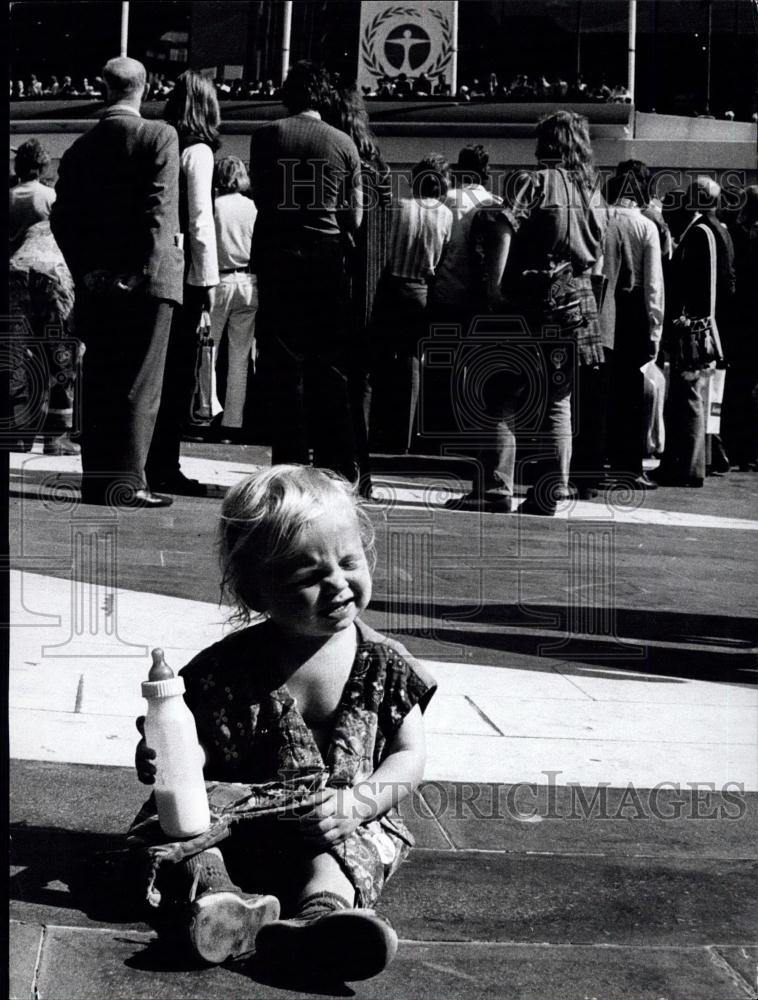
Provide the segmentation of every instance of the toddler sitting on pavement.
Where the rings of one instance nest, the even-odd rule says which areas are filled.
[[[370,600],[373,532],[348,483],[333,473],[306,467],[278,465],[249,477],[231,490],[222,507],[220,541],[224,587],[237,607],[236,617],[248,625],[201,652],[181,672],[206,758],[205,779],[225,783],[268,783],[324,771],[323,787],[298,802],[296,809],[235,824],[227,841],[163,868],[163,904],[189,917],[189,936],[196,955],[215,964],[253,952],[274,968],[294,965],[315,975],[350,981],[374,976],[393,960],[398,938],[388,922],[373,912],[385,882],[407,856],[414,840],[395,809],[421,779],[426,755],[422,715],[437,685],[401,645],[378,634],[358,619]],[[136,750],[136,767],[141,782],[152,784],[159,763],[143,738]],[[292,915],[280,920],[280,904]],[[249,626],[259,614],[266,620]]]

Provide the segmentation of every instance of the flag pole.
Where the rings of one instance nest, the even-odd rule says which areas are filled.
[[[128,46],[128,34],[129,12],[129,2],[121,2],[121,17],[120,40],[120,56],[126,58]]]
[[[291,0],[284,1],[284,16],[281,59],[281,81],[284,82],[288,72],[290,60],[290,53],[292,14],[293,5]]]
[[[628,77],[627,88],[631,96],[631,103],[634,104],[635,98],[636,45],[637,15],[637,0],[629,0],[628,23]]]
[[[452,11],[452,49],[451,68],[450,83],[452,96],[456,96],[458,83],[458,2],[455,0]]]
[[[711,77],[711,56],[712,34],[712,5],[711,0],[707,1],[707,35],[706,39],[707,49],[706,82],[706,93],[705,114],[710,115]]]

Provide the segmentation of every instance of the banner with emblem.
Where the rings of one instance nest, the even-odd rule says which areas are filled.
[[[402,75],[411,82],[423,74],[435,84],[441,82],[454,86],[455,40],[456,24],[454,0],[431,0],[427,2],[397,3],[370,0],[361,3],[361,14],[357,81],[359,88],[368,87],[375,91],[384,77],[395,79]]]

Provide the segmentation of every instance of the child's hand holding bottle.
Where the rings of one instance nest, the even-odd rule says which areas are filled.
[[[157,769],[154,762],[156,757],[156,751],[149,747],[146,742],[144,730],[145,722],[145,716],[139,716],[136,720],[136,726],[142,738],[137,745],[135,753],[135,766],[137,773],[138,780],[142,783],[148,785],[154,784]]]

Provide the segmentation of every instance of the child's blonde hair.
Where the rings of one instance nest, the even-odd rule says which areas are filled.
[[[292,552],[303,529],[325,513],[341,505],[355,520],[370,565],[373,569],[374,531],[370,520],[359,504],[353,487],[342,477],[328,470],[296,465],[276,465],[252,475],[234,486],[227,494],[222,505],[218,540],[222,573],[221,590],[235,608],[232,619],[244,624],[263,613],[257,583],[261,576],[273,563],[286,558]]]

